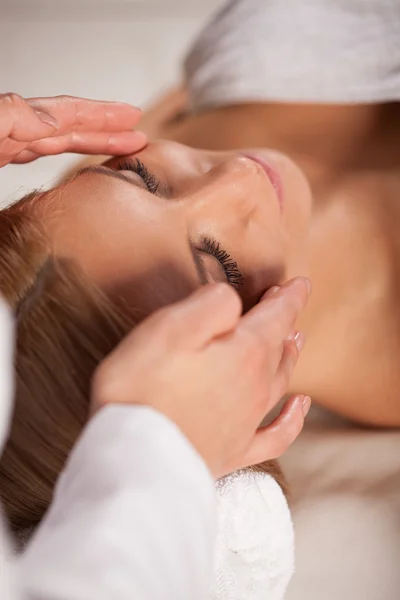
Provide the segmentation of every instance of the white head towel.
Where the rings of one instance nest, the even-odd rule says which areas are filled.
[[[199,35],[188,55],[185,66],[187,82],[193,109],[197,111],[207,107],[244,102],[260,102],[373,103],[400,100],[400,0],[230,0]]]

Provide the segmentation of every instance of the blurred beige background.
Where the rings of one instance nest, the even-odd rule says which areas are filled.
[[[2,60],[0,83],[0,93],[13,91],[27,97],[31,96],[67,94],[102,99],[116,99],[142,106],[161,89],[179,80],[181,58],[196,32],[208,17],[222,2],[217,0],[0,0],[0,53]],[[50,184],[55,175],[73,160],[73,155],[42,159],[23,168],[9,166],[0,170],[0,206],[34,188]]]

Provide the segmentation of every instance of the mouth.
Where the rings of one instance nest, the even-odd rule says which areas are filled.
[[[278,171],[271,163],[262,157],[258,155],[254,154],[243,154],[243,156],[252,160],[261,166],[273,187],[277,199],[281,210],[283,210],[284,198],[284,192],[283,183]]]

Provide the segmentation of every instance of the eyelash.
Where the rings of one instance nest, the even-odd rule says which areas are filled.
[[[203,237],[200,250],[215,257],[224,269],[228,283],[237,289],[243,284],[243,276],[236,262],[232,258],[228,252],[223,249],[218,241],[209,237]],[[133,172],[142,178],[149,192],[153,194],[157,194],[160,183],[156,178],[137,157],[134,161],[123,159],[118,163],[118,170],[128,170]]]
[[[144,182],[149,192],[156,195],[159,187],[160,183],[157,179],[147,168],[139,159],[135,158],[133,161],[125,159],[122,159],[118,164],[118,170],[128,170],[133,172],[137,174]]]
[[[225,272],[228,283],[237,289],[243,284],[243,276],[236,262],[232,258],[228,252],[223,249],[218,241],[209,237],[204,237],[201,241],[201,245],[200,250],[215,257],[219,261]]]

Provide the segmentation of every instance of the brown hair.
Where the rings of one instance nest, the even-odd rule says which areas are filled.
[[[35,198],[31,195],[15,206],[0,212],[0,290],[12,308],[16,319],[16,353],[15,357],[16,387],[15,409],[11,433],[0,464],[0,488],[6,513],[14,529],[30,527],[39,522],[50,502],[55,482],[76,439],[87,420],[91,381],[95,368],[133,326],[133,321],[83,275],[80,269],[71,261],[54,257],[34,212],[27,209]]]

